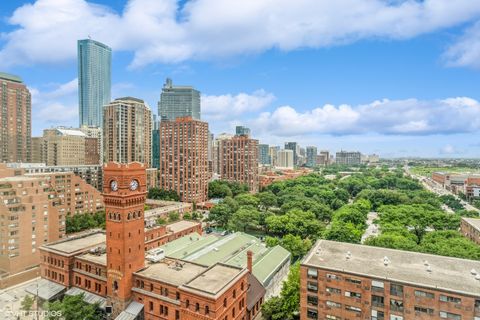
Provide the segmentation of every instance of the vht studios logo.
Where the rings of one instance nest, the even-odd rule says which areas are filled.
[[[49,310],[41,311],[25,311],[21,310],[19,311],[15,311],[0,309],[0,314],[6,315],[11,317],[15,319],[25,319],[23,318],[32,319],[36,319],[37,315],[43,318],[56,317],[61,317],[63,312],[59,311],[47,311]]]

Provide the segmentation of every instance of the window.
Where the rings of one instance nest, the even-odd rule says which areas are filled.
[[[333,315],[328,315],[327,313],[326,318],[326,319],[331,320],[341,320],[341,318]]]
[[[372,286],[372,291],[383,292],[384,290],[384,283],[380,281],[372,280],[371,284]]]
[[[419,290],[415,290],[415,292],[414,292],[416,297],[419,297],[432,299],[434,298],[434,294],[432,293]]]
[[[209,306],[205,306],[205,314],[208,315],[209,315]]]
[[[341,280],[341,277],[337,275],[333,274],[331,274],[327,273],[326,275],[327,279],[337,280]]]
[[[361,294],[359,293],[346,291],[345,294],[345,296],[350,297],[356,298],[360,299],[361,298]]]
[[[227,300],[228,299],[224,298],[223,305],[225,308],[227,305]]]
[[[318,290],[318,288],[317,283],[311,282],[307,282],[307,290],[311,292],[317,292]]]
[[[399,296],[403,296],[403,286],[401,285],[395,284],[391,284],[390,287],[390,294],[392,295]]]
[[[199,303],[196,303],[195,306],[195,311],[198,312],[200,308]]]
[[[435,310],[430,308],[419,306],[415,306],[414,308],[415,312],[424,313],[431,315],[433,315],[434,311]]]
[[[384,307],[384,297],[380,296],[372,295],[372,300],[371,298],[372,304],[372,306],[380,307]]]
[[[336,302],[330,301],[327,300],[326,303],[327,307],[334,308],[341,308],[341,304]]]
[[[440,318],[456,320],[461,320],[461,315],[451,313],[447,312],[440,311],[439,316],[440,314]]]
[[[390,299],[390,309],[394,311],[403,311],[404,307],[403,301],[394,299]]]
[[[153,311],[153,302],[150,301],[149,303],[149,307],[150,311]]]
[[[308,269],[307,274],[308,278],[312,279],[316,279],[318,278],[318,274],[317,269],[309,268]]]
[[[314,296],[312,296],[308,295],[307,298],[307,304],[313,306],[319,305],[318,304],[318,297]]]
[[[318,319],[318,311],[313,309],[307,309],[307,318],[310,319]]]
[[[354,312],[359,313],[361,312],[361,308],[356,307],[352,306],[347,306],[349,305],[345,306],[345,308],[346,310]]]
[[[457,303],[455,304],[461,303],[461,299],[456,297],[448,296],[444,295],[440,295],[440,301],[447,302],[448,302]]]
[[[337,288],[326,287],[326,292],[334,294],[341,294],[341,290]]]
[[[236,291],[234,288],[233,293],[233,298],[236,298]]]
[[[371,320],[382,320],[386,319],[384,317],[384,313],[383,311],[373,310],[372,309],[371,316]]]
[[[349,278],[346,278],[345,281],[351,283],[359,285],[361,284],[361,280]]]
[[[186,304],[186,308],[189,308],[190,301],[187,299],[185,303]]]

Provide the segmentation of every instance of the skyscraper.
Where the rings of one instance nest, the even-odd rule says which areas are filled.
[[[208,190],[208,181],[210,177],[208,165],[208,123],[187,117],[179,117],[174,120],[164,121],[160,121],[160,157],[159,182],[160,188],[177,192],[183,202],[203,202],[207,200]]]
[[[276,167],[288,169],[293,169],[294,167],[294,155],[292,150],[285,149],[283,150],[278,151],[277,156],[277,163]]]
[[[159,168],[159,158],[160,148],[159,123],[156,115],[153,115],[152,122],[152,149],[151,153],[152,157],[152,162],[151,167],[154,168]]]
[[[292,150],[293,154],[293,160],[294,166],[298,165],[298,158],[300,150],[299,150],[300,148],[297,142],[286,142],[285,145],[285,150]]]
[[[174,120],[178,117],[190,117],[196,120],[200,120],[200,92],[191,86],[181,86],[173,85],[172,79],[167,78],[162,90],[162,91],[158,105],[158,114],[161,121],[166,120]]]
[[[264,165],[269,165],[271,164],[271,160],[269,152],[269,145],[267,144],[260,144],[258,145],[259,149],[258,153],[259,155],[259,164]]]
[[[111,48],[99,42],[90,39],[78,40],[78,75],[79,97],[79,115],[80,125],[102,127],[103,107],[111,101]]]
[[[242,126],[236,126],[236,135],[242,136],[241,135],[249,136],[251,133],[250,129],[248,127]]]
[[[316,166],[317,164],[317,147],[313,146],[307,146],[306,149],[306,166],[311,168]]]
[[[123,163],[127,163],[137,161],[146,164],[149,168],[151,161],[151,146],[152,140],[151,111],[149,107],[140,99],[129,97],[125,97],[114,100],[104,108],[104,124],[103,128],[104,146],[104,162],[108,162],[113,161]]]
[[[27,162],[31,161],[31,94],[26,86],[19,77],[4,73],[0,73],[0,162]]]
[[[221,179],[236,182],[247,184],[249,187],[250,192],[258,192],[259,187],[258,166],[258,140],[252,139],[246,135],[237,135],[229,139],[224,139],[219,141],[219,172]]]

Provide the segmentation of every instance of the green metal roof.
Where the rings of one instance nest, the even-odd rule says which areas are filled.
[[[165,250],[166,256],[173,258],[181,259],[209,266],[219,262],[234,266],[243,268],[247,266],[247,251],[253,251],[253,273],[264,286],[268,284],[272,277],[285,263],[289,263],[290,257],[290,253],[279,245],[272,248],[267,248],[258,238],[241,232],[237,232],[226,236],[213,235],[201,236],[197,234],[188,235],[173,241],[161,247]]]
[[[15,82],[21,83],[23,82],[21,78],[18,76],[2,72],[0,72],[0,79],[2,79]]]

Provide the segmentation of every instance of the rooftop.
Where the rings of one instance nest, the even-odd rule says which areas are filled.
[[[103,253],[99,255],[88,253],[85,254],[77,256],[77,258],[78,258],[101,265],[106,266],[107,264],[107,254],[105,253]]]
[[[105,233],[101,232],[96,232],[94,233],[73,238],[65,239],[49,244],[43,246],[44,249],[56,251],[60,253],[69,254],[79,252],[104,244],[106,240]]]
[[[143,269],[135,273],[141,276],[172,284],[172,285],[179,286],[188,282],[207,269],[207,267],[189,262],[170,259],[166,258],[157,263],[150,263]]]
[[[470,218],[462,217],[462,221],[463,220],[473,227],[478,231],[480,231],[480,218]]]
[[[78,129],[66,128],[57,128],[57,130],[61,135],[68,136],[75,136],[86,137],[86,134]]]
[[[222,264],[215,264],[203,273],[184,285],[184,287],[188,288],[208,294],[212,295],[216,295],[230,283],[243,273],[246,272],[245,269],[240,268]]]
[[[167,225],[167,229],[175,233],[180,232],[182,231],[198,225],[199,223],[200,222],[192,221],[183,220]]]
[[[303,260],[301,264],[339,272],[399,282],[441,290],[456,292],[461,294],[480,295],[480,283],[471,272],[472,269],[480,272],[480,261],[462,259],[405,251],[338,242],[323,240],[319,240],[307,256]],[[387,266],[384,265],[384,257],[388,258],[389,262]],[[427,271],[427,262],[431,272]],[[347,252],[352,255],[347,259]]]
[[[0,72],[0,79],[5,80],[11,81],[13,82],[22,83],[22,79],[18,76],[2,72]]]
[[[0,182],[18,182],[31,181],[35,181],[40,179],[37,177],[23,175],[21,176],[17,176],[0,178]]]

